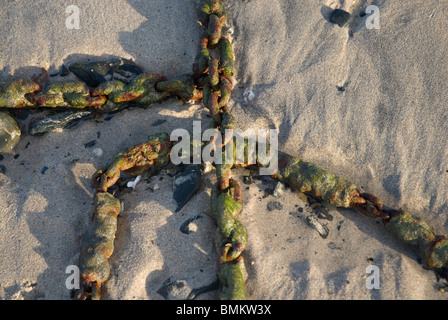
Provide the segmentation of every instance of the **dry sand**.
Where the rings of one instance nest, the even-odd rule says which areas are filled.
[[[227,1],[229,22],[234,31],[238,83],[233,92],[232,109],[242,128],[279,128],[280,149],[327,168],[381,198],[391,207],[401,207],[426,220],[442,234],[448,235],[448,158],[447,91],[448,75],[445,58],[448,47],[448,8],[439,1],[357,0],[351,1],[309,0],[295,1],[250,0]],[[85,121],[72,128],[38,137],[24,135],[12,154],[4,154],[5,174],[0,174],[0,299],[70,299],[72,292],[65,287],[67,265],[77,264],[80,237],[88,225],[93,192],[89,177],[122,149],[144,141],[148,134],[182,128],[192,130],[192,120],[208,121],[207,112],[201,105],[183,106],[171,99],[147,110],[133,109],[116,114],[110,121]],[[245,256],[248,272],[247,299],[446,299],[446,294],[440,293],[434,272],[423,269],[414,252],[397,242],[377,221],[369,219],[352,210],[328,209],[334,220],[326,222],[330,233],[325,240],[304,222],[309,208],[299,195],[287,189],[279,199],[272,196],[263,198],[266,189],[276,186],[258,181],[248,186],[241,181],[247,170],[234,170],[243,187],[244,208],[240,218],[247,228],[249,241]],[[0,0],[0,81],[31,76],[43,67],[55,72],[62,64],[94,56],[131,58],[147,70],[173,77],[190,71],[197,49],[201,28],[195,21],[199,0],[117,0],[98,5],[98,1]],[[216,226],[209,214],[209,193],[215,179],[213,171],[205,175],[199,193],[177,214],[172,196],[173,178],[163,173],[151,179],[161,187],[153,192],[146,181],[141,181],[133,192],[122,197],[126,210],[120,215],[115,252],[111,258],[112,274],[105,286],[105,299],[164,299],[157,291],[167,279],[184,279],[196,287],[214,282],[217,258],[212,247]],[[328,22],[330,8],[343,8],[357,15],[371,3],[380,7],[380,30],[369,30],[364,26],[365,18],[357,18],[349,28],[341,28]],[[65,8],[72,3],[80,8],[81,29],[67,30]],[[379,266],[381,285],[379,290],[367,290],[365,269],[372,264]],[[197,213],[203,217],[195,221],[194,233],[187,235],[178,230],[182,223]],[[99,158],[85,144],[94,140],[105,153]],[[269,201],[281,201],[283,210],[267,211]],[[197,299],[217,299],[218,290],[201,295]],[[247,88],[255,94],[254,100],[245,102],[243,93]],[[150,124],[159,119],[169,120],[156,128]],[[342,93],[336,86],[345,86]]]

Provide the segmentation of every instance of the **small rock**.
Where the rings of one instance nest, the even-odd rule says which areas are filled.
[[[244,176],[243,179],[243,183],[247,185],[249,185],[253,183],[253,180],[251,176]]]
[[[92,141],[91,141],[87,143],[84,144],[85,148],[89,148],[93,147],[96,143],[96,141],[94,140]]]
[[[14,118],[9,115],[8,113],[4,112],[0,112],[0,152],[11,152],[20,140],[21,132],[20,128]]]
[[[283,209],[283,205],[280,202],[276,201],[272,201],[268,203],[267,208],[270,211],[277,210],[281,210]]]
[[[351,22],[352,18],[351,14],[345,11],[340,9],[337,9],[333,11],[330,17],[330,22],[336,24],[340,27],[342,28],[345,27]]]
[[[243,95],[244,99],[245,102],[247,103],[251,101],[255,98],[255,94],[249,89],[247,87],[244,91]]]
[[[273,192],[273,196],[277,198],[279,198],[284,192],[286,188],[284,184],[282,182],[278,182]]]
[[[65,128],[72,124],[73,124],[82,119],[92,116],[92,113],[89,111],[71,111],[60,112],[55,114],[42,116],[44,117],[31,120],[29,127],[29,135],[42,135],[48,132],[58,129]]]
[[[159,190],[160,188],[160,186],[156,183],[152,184],[151,183],[149,187],[153,192]]]
[[[93,152],[94,156],[98,157],[102,157],[104,153],[102,149],[100,148],[96,148],[92,150],[94,151]]]
[[[332,250],[341,250],[342,248],[336,245],[337,244],[333,242],[329,242],[327,245],[328,248]]]

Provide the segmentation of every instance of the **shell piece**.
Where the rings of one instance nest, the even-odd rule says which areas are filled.
[[[12,151],[15,146],[20,141],[21,131],[16,121],[8,113],[4,112],[0,112],[0,152],[8,152]]]
[[[307,216],[306,220],[309,226],[316,230],[323,239],[325,239],[328,237],[329,233],[329,231],[327,227],[319,221],[319,219],[313,215],[308,215],[310,216]]]

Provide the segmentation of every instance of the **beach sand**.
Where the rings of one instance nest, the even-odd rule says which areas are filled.
[[[448,75],[445,57],[448,45],[448,8],[438,1],[359,0],[351,1],[310,0],[296,1],[249,0],[227,2],[229,26],[233,26],[237,76],[230,106],[241,128],[279,129],[279,149],[326,168],[383,199],[389,207],[405,209],[435,227],[440,234],[448,235],[448,111],[446,107]],[[192,131],[193,121],[202,121],[204,129],[209,122],[208,111],[201,105],[182,105],[173,98],[147,109],[127,109],[109,118],[83,121],[73,127],[37,137],[22,133],[22,139],[11,154],[5,154],[0,162],[7,170],[0,177],[0,299],[72,299],[72,291],[66,288],[67,267],[78,263],[81,236],[88,226],[94,191],[89,178],[97,169],[107,164],[117,152],[144,141],[149,134],[183,128]],[[268,192],[277,186],[274,180],[256,180],[246,185],[242,178],[251,174],[247,169],[237,169],[232,172],[243,188],[243,209],[239,218],[247,228],[248,246],[244,254],[248,275],[246,289],[247,299],[445,299],[447,295],[436,290],[440,285],[433,271],[424,269],[417,255],[386,232],[381,222],[368,218],[353,210],[334,208],[324,204],[331,220],[321,220],[330,230],[325,240],[306,223],[306,217],[317,210],[296,192],[287,189],[277,198]],[[191,71],[202,31],[197,19],[198,0],[117,0],[98,5],[98,1],[2,0],[0,4],[0,41],[0,81],[32,77],[43,67],[54,73],[64,64],[94,58],[121,57],[131,59],[148,71],[174,77]],[[200,190],[181,211],[175,213],[176,204],[173,199],[173,177],[165,172],[139,182],[134,191],[120,197],[125,207],[119,218],[114,252],[111,258],[111,276],[104,286],[104,299],[165,299],[158,291],[166,281],[183,281],[195,289],[216,282],[217,258],[213,246],[217,226],[210,215],[209,195],[216,180],[215,171],[204,174]],[[380,29],[367,29],[359,13],[372,4],[380,8]],[[329,22],[329,13],[336,8],[346,9],[356,17],[349,27],[342,28]],[[80,29],[66,29],[66,9],[71,4],[80,8]],[[380,289],[367,289],[368,269],[373,264],[380,272]],[[201,215],[192,225],[193,233],[185,234],[179,230],[183,222],[196,215]],[[196,299],[218,299],[219,290],[200,294]],[[268,211],[268,204],[273,201],[281,202],[283,209]],[[94,155],[93,148],[102,148],[104,153],[100,158]],[[169,298],[186,298],[185,293],[179,292]],[[244,99],[248,91],[253,92],[253,100]],[[168,121],[158,126],[152,125],[159,119]],[[153,183],[159,184],[159,190],[150,190]],[[94,147],[85,146],[95,140]]]

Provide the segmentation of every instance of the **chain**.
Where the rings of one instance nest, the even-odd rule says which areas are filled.
[[[101,298],[101,286],[108,278],[110,274],[110,266],[107,259],[113,254],[115,234],[117,229],[117,217],[120,212],[120,201],[107,191],[111,187],[118,181],[121,172],[134,176],[140,175],[154,167],[161,166],[169,162],[169,153],[173,145],[167,133],[160,133],[148,136],[148,141],[130,148],[127,151],[118,153],[106,168],[98,170],[92,177],[92,181],[94,186],[97,190],[94,200],[94,205],[92,209],[92,222],[82,238],[79,262],[80,262],[81,279],[83,284],[82,299],[86,299],[97,300]]]
[[[170,80],[159,74],[145,73],[126,83],[116,80],[105,82],[92,90],[82,82],[72,81],[49,84],[42,90],[41,85],[33,81],[17,80],[0,89],[0,108],[89,108],[102,112],[110,112],[120,109],[131,102],[146,106],[163,100],[173,95],[183,100],[202,100],[204,105],[210,112],[214,127],[220,131],[225,140],[219,146],[213,141],[212,151],[220,147],[222,151],[222,164],[216,164],[217,184],[212,188],[210,204],[211,212],[217,223],[218,233],[215,244],[219,259],[218,277],[222,287],[221,299],[245,299],[245,282],[247,277],[243,255],[247,242],[247,231],[238,218],[242,208],[242,193],[238,182],[231,177],[231,172],[236,156],[234,136],[235,120],[228,107],[233,86],[232,79],[235,72],[232,38],[225,30],[227,18],[223,0],[202,0],[200,20],[206,31],[200,42],[200,49],[193,66],[193,74]],[[413,217],[407,210],[387,208],[381,199],[369,193],[362,193],[358,187],[328,171],[278,150],[278,169],[273,177],[288,184],[300,192],[307,193],[337,207],[356,209],[367,216],[382,219],[385,228],[399,240],[417,251],[425,264],[441,275],[448,275],[448,238],[439,234],[423,220]],[[97,171],[91,179],[97,190],[92,211],[92,222],[81,240],[80,266],[83,285],[83,298],[99,299],[102,285],[110,275],[109,258],[114,250],[113,244],[117,227],[117,217],[121,209],[119,200],[107,191],[119,180],[121,171],[131,175],[138,175],[152,168],[168,163],[173,144],[166,133],[151,135],[148,141],[117,154],[110,165]],[[257,159],[257,166],[266,165]]]
[[[207,29],[201,41],[201,47],[193,66],[194,78],[198,86],[203,88],[203,104],[210,111],[213,121],[213,126],[221,132],[223,139],[222,145],[214,148],[222,147],[222,162],[216,165],[217,184],[213,189],[211,195],[211,211],[217,222],[218,228],[218,235],[215,246],[219,256],[220,264],[218,274],[222,288],[221,299],[245,299],[244,283],[246,278],[246,273],[242,253],[246,247],[247,241],[246,229],[237,218],[242,208],[241,191],[238,182],[231,178],[231,169],[235,161],[235,143],[233,138],[234,118],[230,113],[228,106],[233,85],[231,79],[234,75],[234,56],[231,36],[222,31],[226,25],[226,14],[223,2],[219,0],[209,0],[203,2],[200,12],[200,22]],[[228,135],[229,129],[232,134]]]
[[[5,88],[0,90],[0,108],[30,108],[34,107],[57,108],[72,108],[76,109],[85,108],[91,108],[97,111],[104,112],[111,112],[119,109],[131,102],[141,105],[146,106],[162,101],[173,95],[178,97],[183,100],[198,100],[202,98],[202,91],[197,89],[193,82],[193,78],[188,75],[183,76],[177,79],[168,80],[162,74],[156,74],[149,73],[139,75],[127,84],[117,80],[108,81],[101,84],[96,88],[90,90],[85,83],[78,81],[59,82],[46,85],[42,91],[40,85],[34,81],[20,80],[11,83]]]

